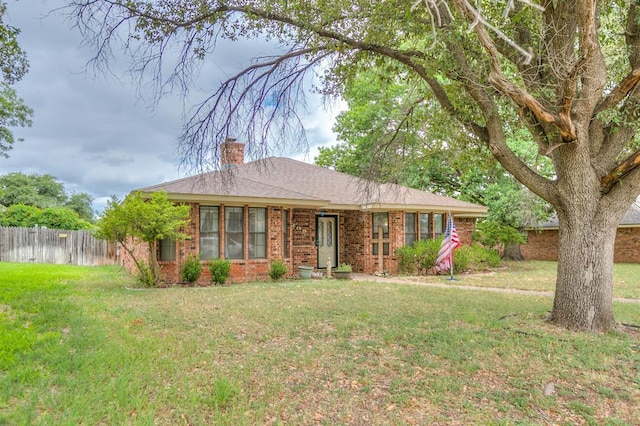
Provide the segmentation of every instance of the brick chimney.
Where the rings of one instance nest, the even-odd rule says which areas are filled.
[[[227,169],[244,163],[244,152],[245,144],[238,142],[233,138],[227,138],[224,142],[220,147],[220,153],[221,169]]]

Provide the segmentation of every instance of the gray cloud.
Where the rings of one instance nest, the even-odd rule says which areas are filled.
[[[219,43],[214,54],[204,65],[185,105],[179,93],[166,96],[156,105],[149,99],[141,98],[137,87],[127,83],[124,63],[116,63],[114,69],[121,69],[122,80],[84,71],[93,52],[82,46],[80,37],[60,15],[53,14],[43,17],[58,5],[49,1],[44,3],[9,2],[6,22],[21,29],[20,42],[31,63],[30,71],[18,85],[19,95],[35,110],[33,127],[14,129],[17,136],[25,139],[14,146],[9,159],[0,159],[0,174],[18,171],[25,173],[48,173],[61,180],[69,192],[88,192],[97,199],[93,206],[100,210],[111,195],[122,197],[131,190],[182,177],[176,152],[176,144],[183,122],[183,105],[188,108],[216,88],[220,81],[232,72],[248,65],[250,58],[267,53],[270,47],[266,42]],[[303,118],[311,151],[307,153],[290,150],[280,154],[311,162],[317,146],[335,143],[335,138],[331,131],[333,116],[322,108],[320,100],[310,97],[308,111]]]

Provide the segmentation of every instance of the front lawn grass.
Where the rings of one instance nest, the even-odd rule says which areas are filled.
[[[500,266],[488,272],[465,274],[454,274],[458,281],[446,281],[448,275],[417,277],[409,277],[413,280],[417,279],[427,282],[443,282],[454,285],[461,285],[502,288],[535,291],[555,291],[557,262],[545,261],[537,261],[515,262],[502,262]],[[640,299],[640,264],[616,263],[614,267],[614,297]]]
[[[0,264],[0,424],[220,424],[224,425],[289,424],[636,424],[640,414],[640,339],[623,333],[587,334],[564,331],[542,321],[551,306],[552,298],[385,283],[326,280],[289,281],[200,288],[131,289],[135,282],[115,267],[94,267]],[[618,321],[640,324],[640,304],[622,303],[615,305]]]

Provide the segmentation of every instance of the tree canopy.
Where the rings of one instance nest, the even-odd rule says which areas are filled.
[[[139,271],[140,279],[147,284],[156,285],[160,277],[156,254],[156,241],[163,239],[180,239],[186,236],[179,230],[188,224],[190,207],[186,205],[176,205],[167,199],[166,192],[154,192],[149,199],[143,198],[141,192],[134,192],[127,195],[121,203],[115,196],[108,203],[98,224],[98,237],[121,244],[126,251],[131,255]],[[148,254],[148,264],[144,263],[135,247],[138,241],[147,242]]]
[[[94,213],[92,208],[93,198],[89,193],[76,193],[68,194],[65,190],[64,185],[54,176],[47,174],[26,174],[19,172],[15,172],[0,176],[0,204],[8,207],[20,204],[45,209],[55,207],[63,207],[73,211],[81,219],[88,222],[94,222]]]
[[[640,6],[629,0],[504,1],[432,0],[413,2],[403,0],[295,2],[287,0],[247,0],[196,2],[185,0],[150,1],[138,0],[72,0],[70,11],[88,43],[95,45],[97,61],[108,61],[111,47],[128,49],[134,60],[131,68],[164,88],[172,84],[189,85],[191,72],[212,55],[220,39],[268,37],[286,47],[285,51],[272,57],[260,58],[218,85],[200,105],[185,126],[180,145],[182,155],[196,163],[208,164],[225,136],[233,135],[252,144],[265,144],[274,132],[286,138],[297,123],[296,110],[307,72],[318,71],[322,93],[339,95],[360,70],[376,66],[391,76],[400,76],[417,94],[411,98],[416,107],[433,98],[457,125],[447,127],[466,136],[467,151],[483,144],[509,173],[555,208],[559,222],[558,276],[551,321],[562,326],[586,330],[609,330],[616,326],[612,305],[613,249],[617,224],[640,192],[640,152],[636,135],[640,122],[638,111],[640,71]],[[551,177],[539,172],[536,164],[509,146],[510,134],[524,134],[531,153],[548,157],[554,168]],[[169,53],[178,60],[167,74]]]
[[[0,0],[0,74],[2,78],[0,82],[0,156],[8,157],[7,153],[15,142],[16,138],[11,128],[17,126],[21,127],[30,126],[33,110],[25,104],[23,99],[19,97],[13,85],[22,79],[29,69],[29,65],[26,54],[20,47],[17,40],[20,30],[3,22],[6,11],[6,3]]]

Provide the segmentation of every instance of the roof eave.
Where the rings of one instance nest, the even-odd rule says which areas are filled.
[[[202,194],[167,193],[167,198],[172,201],[177,202],[205,203],[222,204],[247,204],[268,206],[272,205],[296,207],[322,208],[327,206],[328,200],[312,199],[278,198],[270,197],[262,197],[242,196],[224,195]],[[152,192],[142,193],[148,196]]]
[[[370,203],[360,205],[360,209],[368,211],[385,211],[394,210],[417,211],[422,211],[438,213],[443,213],[452,212],[457,217],[482,217],[487,216],[488,208],[483,206],[471,207],[473,206],[443,206],[435,205],[413,204],[401,204],[379,203]]]

